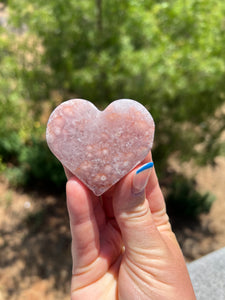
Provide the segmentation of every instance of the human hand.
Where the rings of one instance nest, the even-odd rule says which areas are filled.
[[[96,196],[75,177],[65,169],[68,180],[66,189],[68,210],[69,214],[72,238],[72,253],[73,263],[71,289],[71,300],[87,299],[98,300],[102,299],[113,300],[117,299],[124,300],[140,299],[163,300],[192,300],[196,300],[183,256],[170,225],[163,196],[159,186],[155,170],[148,165],[146,169],[136,174],[142,164],[146,163],[151,160],[150,153],[142,163],[100,198]]]

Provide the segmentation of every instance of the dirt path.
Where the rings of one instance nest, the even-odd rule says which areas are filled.
[[[70,237],[67,213],[65,206],[65,199],[62,197],[58,198],[50,196],[41,196],[34,193],[27,194],[16,192],[7,188],[6,183],[0,181],[0,300],[29,300],[44,299],[48,300],[63,299],[69,299],[71,262],[70,251]]]
[[[65,202],[65,197],[41,196],[35,193],[23,193],[17,192],[8,188],[6,183],[0,180],[0,300],[42,300],[69,299],[71,261],[70,250],[70,237],[68,220]],[[190,261],[219,248],[225,246],[225,186],[224,182],[225,168],[225,158],[218,158],[216,167],[207,167],[199,169],[190,167],[190,164],[185,164],[179,167],[176,161],[170,166],[177,171],[185,170],[188,175],[194,175],[196,179],[199,189],[203,191],[207,190],[216,195],[217,199],[214,203],[209,214],[201,216],[199,222],[194,222],[182,224],[182,228],[175,226],[177,236],[187,261]]]
[[[190,261],[198,258],[210,252],[225,246],[225,157],[217,157],[215,167],[209,166],[202,168],[193,167],[189,162],[179,166],[175,160],[172,164],[172,168],[180,173],[183,169],[187,175],[195,178],[198,190],[204,192],[208,191],[217,197],[213,204],[209,213],[201,216],[199,222],[194,222],[186,225],[180,230],[176,227],[175,234],[176,232],[177,237],[187,261]]]

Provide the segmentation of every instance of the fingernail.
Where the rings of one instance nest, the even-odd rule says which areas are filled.
[[[154,162],[150,162],[140,167],[136,172],[133,177],[133,193],[137,194],[144,190],[147,184],[152,168],[154,164],[152,163]]]

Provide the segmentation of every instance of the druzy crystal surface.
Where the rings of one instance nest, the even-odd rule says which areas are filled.
[[[117,100],[113,102],[103,111],[98,110],[91,102],[81,99],[73,99],[62,103],[53,111],[49,119],[47,127],[46,136],[48,145],[53,153],[66,168],[76,176],[90,189],[98,196],[101,195],[117,182],[145,158],[152,146],[154,135],[154,122],[152,117],[146,108],[142,105],[134,100],[126,99]]]

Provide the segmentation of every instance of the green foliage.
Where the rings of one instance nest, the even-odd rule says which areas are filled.
[[[45,142],[43,141],[37,141],[33,140],[32,144],[26,145],[22,145],[21,150],[17,158],[18,160],[16,166],[11,167],[3,171],[5,174],[12,186],[16,187],[21,186],[26,186],[34,189],[41,186],[48,186],[49,190],[51,187],[55,191],[60,191],[65,185],[65,177],[63,169],[61,165],[52,155]]]
[[[0,108],[0,154],[4,162],[5,161],[13,161],[13,158],[19,154],[20,148],[22,142],[21,140],[20,133],[23,129],[24,126],[23,121],[25,117],[26,113],[26,108],[21,109],[22,105],[20,97],[21,87],[21,83],[18,77],[17,59],[14,53],[13,49],[13,45],[10,40],[11,34],[7,35],[7,32],[0,28],[0,61],[1,65],[0,74],[0,92],[1,90],[0,99],[1,103]]]
[[[65,177],[63,169],[61,165],[57,159],[53,158],[52,154],[48,148],[45,141],[41,140],[33,140],[31,145],[28,147],[24,147],[20,154],[19,159],[20,166],[23,166],[23,168],[25,183],[31,187],[35,188],[36,185],[40,185],[41,182],[49,187],[54,186],[57,191],[61,189],[65,186]]]
[[[156,123],[156,133],[153,155],[162,177],[167,167],[168,157],[175,152],[184,160],[195,158],[196,162],[204,164],[213,162],[214,158],[222,152],[220,136],[225,127],[224,114],[220,108],[225,103],[225,25],[224,21],[225,5],[224,0],[156,1],[125,0],[73,1],[37,0],[33,2],[26,0],[8,0],[8,6],[10,14],[8,27],[4,29],[0,28],[0,60],[1,64],[0,77],[1,102],[0,107],[0,156],[3,164],[11,164],[8,173],[12,181],[30,184],[36,180],[40,181],[51,182],[58,186],[64,182],[62,170],[56,160],[47,149],[44,136],[46,117],[43,123],[44,104],[48,103],[48,108],[53,108],[58,102],[53,95],[55,90],[63,100],[73,97],[86,98],[102,108],[114,99],[123,98],[131,98],[142,102],[151,112]]]
[[[0,157],[0,174],[5,171],[6,167],[5,163],[3,163],[3,160],[1,156]]]
[[[17,27],[25,23],[30,31],[41,39],[44,46],[45,52],[42,57],[42,62],[50,67],[54,75],[51,83],[53,88],[60,89],[65,98],[68,94],[88,99],[96,103],[101,107],[112,100],[120,98],[129,98],[136,99],[146,105],[150,110],[156,122],[156,132],[155,155],[156,159],[162,162],[161,168],[165,167],[165,162],[170,153],[178,150],[184,159],[188,159],[193,156],[202,162],[211,161],[220,151],[220,146],[216,147],[212,156],[204,157],[203,153],[208,156],[208,146],[218,144],[218,139],[213,139],[211,135],[219,135],[225,125],[213,129],[209,118],[224,101],[225,47],[225,28],[224,21],[225,5],[224,1],[209,0],[205,1],[197,0],[186,1],[178,0],[172,2],[168,1],[139,1],[135,0],[109,1],[76,1],[70,0],[66,2],[50,0],[48,1],[38,0],[32,5],[29,0],[11,0],[12,21]],[[199,154],[195,147],[196,144],[202,144],[203,151]],[[189,123],[190,128],[186,129],[185,122]],[[218,123],[225,117],[221,114]],[[195,131],[196,124],[201,126]]]
[[[47,95],[46,85],[42,82],[47,74],[40,71],[42,63],[38,64],[38,54],[34,51],[32,52],[33,56],[29,57],[32,47],[38,43],[34,38],[30,39],[25,35],[21,36],[5,29],[0,28],[0,60],[1,64],[0,75],[0,141],[0,173],[4,172],[12,186],[22,186],[37,187],[41,182],[49,186],[54,185],[58,191],[65,183],[65,176],[59,163],[52,155],[47,147],[45,140],[45,128],[46,124],[40,122],[40,118],[42,111],[40,104],[35,101],[39,98]]]
[[[196,218],[202,213],[208,213],[214,200],[215,200],[215,196],[207,192],[203,194],[199,193],[196,189],[195,183],[193,179],[188,179],[181,175],[176,175],[174,178],[172,183],[170,187],[170,191],[167,198],[167,204],[168,210],[172,215],[176,215],[180,217]]]

